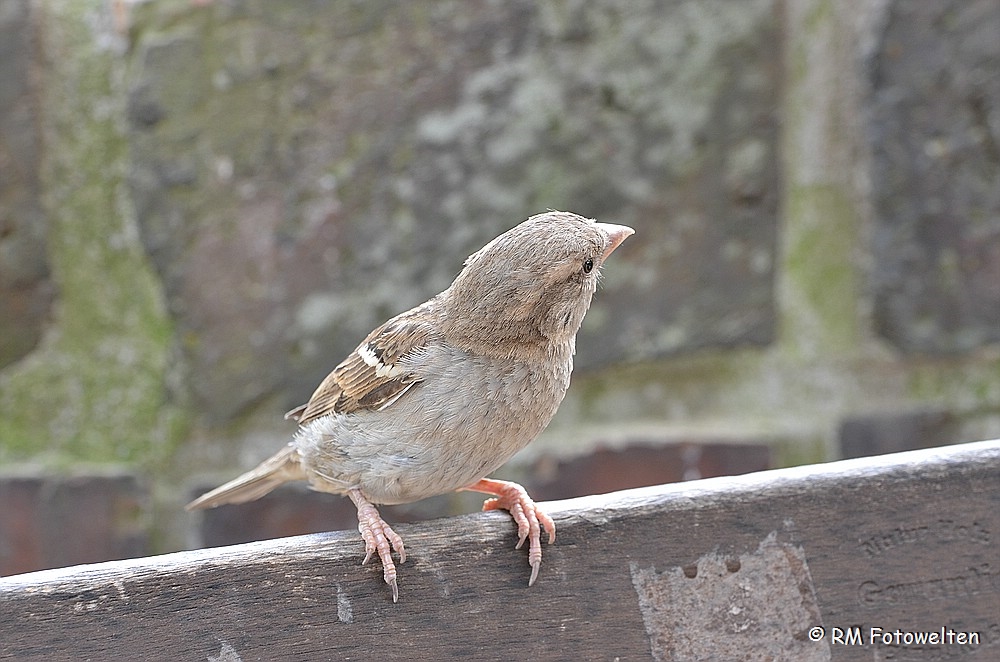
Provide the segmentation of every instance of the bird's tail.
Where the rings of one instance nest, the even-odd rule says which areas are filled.
[[[203,495],[186,506],[187,511],[217,507],[218,505],[242,503],[260,498],[285,482],[296,480],[304,480],[306,476],[301,466],[299,453],[290,445],[286,445],[283,449],[250,471]]]

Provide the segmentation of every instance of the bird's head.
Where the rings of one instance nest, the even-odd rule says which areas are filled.
[[[597,286],[601,267],[612,251],[634,232],[630,227],[596,222],[568,212],[550,211],[532,217],[499,236],[468,258],[462,271],[446,292],[447,310],[446,332],[473,351],[484,351],[477,344],[494,345],[496,352],[508,354],[553,343],[572,345]]]

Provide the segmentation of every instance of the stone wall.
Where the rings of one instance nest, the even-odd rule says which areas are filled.
[[[373,326],[447,286],[466,255],[503,230],[545,208],[567,209],[638,230],[613,257],[580,337],[574,387],[549,430],[505,470],[545,498],[1000,435],[1000,44],[1000,8],[989,0],[867,0],[852,4],[812,0],[672,0],[640,2],[385,2],[11,0],[0,5],[0,468],[0,491],[51,493],[45,507],[72,510],[93,502],[56,487],[72,476],[140,514],[103,518],[108,557],[352,525],[342,500],[291,489],[253,506],[190,517],[179,508],[196,491],[252,465],[286,440],[293,429],[281,419]],[[52,539],[51,517],[0,519],[0,574],[74,559],[44,555],[32,567],[22,550]],[[476,507],[461,494],[396,509],[396,521]]]

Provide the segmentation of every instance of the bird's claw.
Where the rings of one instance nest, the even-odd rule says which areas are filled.
[[[367,564],[376,551],[382,563],[384,581],[392,588],[393,603],[398,602],[398,591],[396,567],[391,554],[392,550],[396,551],[399,556],[399,563],[405,562],[406,558],[405,548],[401,537],[382,519],[375,506],[366,500],[356,489],[349,494],[358,508],[359,531],[365,543],[365,556],[361,565]]]
[[[539,571],[542,555],[540,539],[542,527],[547,532],[549,545],[555,541],[555,525],[552,519],[540,509],[520,485],[504,481],[492,481],[497,490],[497,496],[484,502],[483,511],[502,509],[509,511],[518,528],[518,542],[515,548],[519,550],[527,539],[529,543],[528,562],[532,569],[528,584],[530,587],[535,581]]]

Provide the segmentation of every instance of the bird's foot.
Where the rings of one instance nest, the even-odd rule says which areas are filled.
[[[405,562],[406,558],[405,550],[402,539],[381,517],[376,507],[366,499],[359,489],[355,488],[349,491],[349,496],[356,506],[358,511],[359,531],[365,543],[366,554],[362,564],[367,564],[376,551],[383,565],[384,582],[392,588],[393,603],[398,602],[398,588],[396,578],[396,568],[390,552],[394,549],[398,554],[400,563]]]
[[[532,569],[528,584],[532,586],[537,577],[542,557],[540,537],[542,527],[547,532],[549,545],[555,541],[555,525],[552,519],[539,508],[521,485],[513,482],[489,479],[483,479],[465,489],[494,495],[494,497],[485,501],[483,505],[483,511],[502,509],[509,511],[517,525],[519,541],[515,548],[519,548],[524,544],[525,540],[529,541],[528,562]]]

